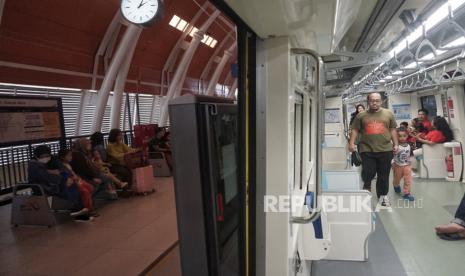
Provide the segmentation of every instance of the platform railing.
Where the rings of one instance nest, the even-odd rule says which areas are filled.
[[[33,157],[33,152],[34,148],[42,144],[48,145],[50,148],[53,155],[57,154],[61,147],[62,141],[58,140],[57,141],[35,144],[28,143],[7,147],[0,148],[0,194],[10,193],[13,187],[18,183],[22,183],[27,182],[28,175],[27,170],[29,160]],[[74,136],[65,138],[67,148],[71,148],[72,144],[80,138],[89,138],[91,135],[82,135],[80,136]],[[133,145],[133,139],[131,131],[123,131],[123,138],[125,143],[129,145]],[[104,140],[105,146],[108,142],[108,133],[104,133]]]

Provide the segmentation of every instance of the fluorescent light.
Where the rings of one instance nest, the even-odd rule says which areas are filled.
[[[185,20],[176,15],[174,15],[168,24],[183,32],[185,31],[188,26],[188,22]],[[216,45],[218,41],[212,37],[208,36],[209,35],[204,35],[203,39],[200,41],[212,48],[214,48]],[[200,30],[194,26],[193,25],[188,34],[188,35],[192,37]]]
[[[387,81],[383,79],[381,80],[380,80],[377,82],[383,83]]]
[[[394,72],[393,71],[393,75],[402,75],[403,73],[403,71],[399,70]]]
[[[183,29],[187,26],[187,22],[184,20],[182,18],[176,27],[178,30],[183,31],[185,30]]]
[[[453,11],[457,9],[462,5],[465,3],[465,0],[450,0],[448,1],[451,6],[451,7]]]
[[[176,27],[180,19],[177,15],[174,15],[169,23],[169,25],[174,26],[172,27]]]
[[[389,75],[384,78],[386,80],[390,80],[394,78],[393,76]]]
[[[389,55],[392,57],[390,58],[394,57],[394,53],[399,53],[406,48],[406,39],[402,39],[389,53]]]
[[[421,26],[419,27],[408,36],[407,39],[408,43],[411,44],[413,43],[422,36],[422,28]]]
[[[214,48],[216,46],[217,42],[216,38],[215,40],[214,38],[213,40],[209,46],[212,48]]]
[[[433,14],[432,13],[424,23],[425,27],[427,31],[435,26],[440,22],[447,17],[449,13],[448,8],[448,3],[446,3],[439,7]]]

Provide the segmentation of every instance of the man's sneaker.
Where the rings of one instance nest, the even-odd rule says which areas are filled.
[[[93,220],[93,217],[91,217],[87,215],[80,215],[75,217],[74,216],[74,220],[77,222],[88,222]]]
[[[405,200],[406,199],[410,201],[414,201],[415,200],[413,196],[410,194],[405,194],[402,196]]]
[[[71,218],[72,217],[76,217],[78,216],[87,214],[90,211],[86,208],[82,208],[81,210],[73,211],[70,213]]]
[[[400,194],[401,193],[401,189],[399,185],[398,187],[394,187],[394,189],[395,193]]]
[[[381,202],[381,206],[388,207],[390,207],[391,206],[388,196],[384,195],[386,196],[381,196],[380,200]]]

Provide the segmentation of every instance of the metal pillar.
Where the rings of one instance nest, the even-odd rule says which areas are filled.
[[[187,27],[181,35],[178,40],[176,44],[172,49],[166,61],[162,70],[161,82],[160,95],[163,95],[165,91],[165,79],[167,82],[168,87],[170,83],[169,78],[169,72],[171,72],[176,62],[178,56],[181,50],[187,36],[192,30],[196,26],[194,26],[200,17],[203,13],[205,9],[211,5],[208,1],[206,1],[192,19],[189,23]]]
[[[235,96],[235,92],[237,88],[238,84],[238,82],[237,77],[234,82],[230,88],[230,89],[227,96],[229,98],[234,98]]]
[[[92,132],[100,131],[104,114],[106,104],[108,100],[109,94],[116,76],[119,70],[128,50],[132,44],[137,44],[137,40],[135,39],[139,32],[140,27],[132,24],[128,26],[128,27],[120,43],[108,69],[108,72],[106,72],[104,79],[98,94],[98,97],[95,111],[92,126]]]
[[[161,126],[165,126],[167,122],[168,116],[168,102],[172,99],[178,97],[181,93],[182,88],[186,74],[187,74],[187,70],[198,47],[200,43],[203,38],[206,31],[220,14],[220,10],[216,10],[202,26],[194,35],[189,47],[185,52],[174,75],[170,85],[168,91],[165,102],[163,103],[161,111],[161,115],[159,125]]]
[[[218,55],[225,45],[227,41],[231,40],[230,37],[232,37],[233,31],[232,31],[214,48],[216,48],[213,54],[209,59],[203,70],[199,79],[201,84],[201,89],[198,91],[204,94],[206,93],[206,85],[204,85],[204,81],[206,81],[207,77],[210,72],[211,68],[213,65],[213,63],[218,62],[217,59],[219,59]]]
[[[228,62],[232,55],[232,53],[235,49],[237,44],[238,43],[234,42],[233,43],[228,49],[224,51],[224,54],[221,60],[218,64],[214,72],[207,88],[207,93],[205,94],[212,96],[214,95],[216,90],[216,86],[226,64]]]
[[[128,74],[137,43],[133,43],[127,53],[116,78],[114,89],[113,101],[113,105],[111,107],[111,129],[115,128],[119,128],[120,124],[121,113],[122,101],[123,103],[124,90]],[[142,31],[142,29],[138,28],[137,33],[133,40],[137,42]]]

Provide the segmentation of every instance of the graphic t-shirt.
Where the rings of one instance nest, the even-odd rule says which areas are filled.
[[[410,165],[410,155],[411,149],[409,144],[405,144],[403,145],[399,145],[397,153],[393,156],[393,160],[395,164],[399,166],[403,166]]]
[[[437,130],[431,130],[425,137],[425,139],[435,143],[442,143],[446,141],[446,138],[441,131]]]
[[[383,152],[392,151],[391,134],[390,129],[396,128],[397,124],[391,111],[382,108],[377,112],[366,111],[358,114],[352,125],[353,128],[359,131],[360,138],[359,149],[360,152]]]

